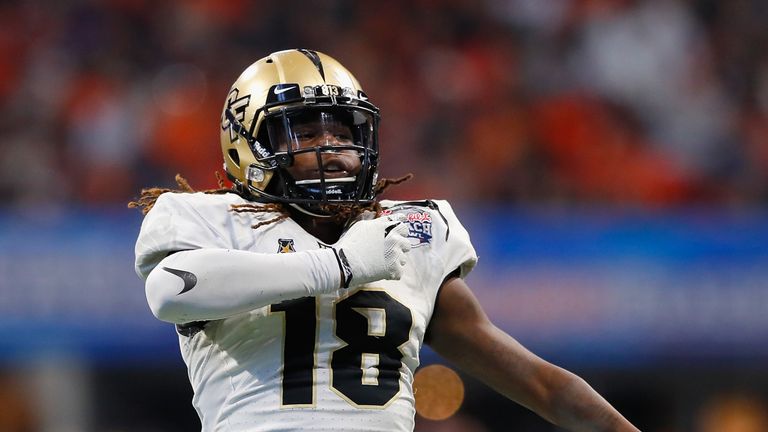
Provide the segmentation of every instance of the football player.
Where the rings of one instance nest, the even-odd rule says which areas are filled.
[[[422,345],[427,344],[450,362],[553,423],[574,431],[637,431],[582,379],[537,357],[492,324],[463,279],[478,261],[468,234],[446,201],[377,201],[376,197],[392,180],[378,179],[378,109],[368,98],[353,75],[333,58],[315,51],[300,49],[276,52],[251,64],[232,85],[223,107],[220,136],[226,174],[235,186],[231,188],[198,193],[148,189],[135,205],[143,206],[146,214],[136,245],[136,271],[145,282],[148,304],[158,319],[176,324],[182,353],[194,392],[193,403],[205,431],[294,431],[298,430],[409,431],[414,429],[414,398],[412,383]]]

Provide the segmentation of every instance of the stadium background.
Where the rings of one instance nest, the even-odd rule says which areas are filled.
[[[768,4],[758,0],[608,0],[212,1],[87,0],[54,2],[12,1],[0,2],[0,409],[1,431],[187,431],[199,428],[172,327],[154,320],[144,302],[141,282],[132,271],[133,245],[141,217],[124,206],[145,185],[171,186],[178,171],[199,189],[215,185],[214,171],[220,168],[218,117],[229,85],[246,65],[272,51],[303,46],[331,54],[353,71],[382,111],[383,175],[396,176],[412,171],[417,177],[389,192],[388,198],[432,197],[450,199],[470,232],[482,259],[469,281],[494,320],[535,352],[582,375],[644,431],[758,432],[768,430],[768,211],[768,50]],[[552,431],[552,426],[466,377],[467,395],[460,413],[445,422],[418,421],[418,431]],[[424,363],[442,361],[426,350]]]

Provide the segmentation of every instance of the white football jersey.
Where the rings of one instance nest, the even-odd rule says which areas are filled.
[[[413,431],[415,408],[411,379],[419,363],[419,354],[442,280],[458,269],[463,278],[478,260],[467,233],[446,201],[382,202],[386,213],[406,215],[412,247],[401,281],[384,280],[323,295],[290,300],[217,321],[179,326],[179,341],[194,393],[193,402],[205,431]],[[170,252],[202,248],[228,248],[264,253],[286,253],[327,247],[290,219],[252,229],[253,224],[276,217],[275,213],[234,213],[230,209],[231,204],[255,204],[234,194],[164,193],[145,218],[136,245],[136,271],[143,279]]]

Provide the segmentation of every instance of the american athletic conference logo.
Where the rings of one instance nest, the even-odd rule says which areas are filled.
[[[296,252],[294,239],[287,239],[279,238],[278,241],[278,248],[277,253],[291,253]]]

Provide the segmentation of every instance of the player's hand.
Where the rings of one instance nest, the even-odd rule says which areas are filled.
[[[406,261],[406,254],[411,250],[411,244],[407,237],[408,233],[408,225],[390,216],[369,220],[362,220],[355,223],[351,227],[334,246],[337,253],[342,274],[341,287],[351,287],[382,279],[397,280],[401,278]]]

